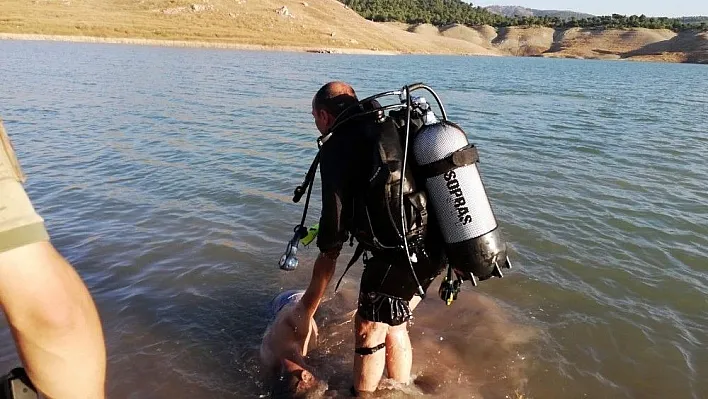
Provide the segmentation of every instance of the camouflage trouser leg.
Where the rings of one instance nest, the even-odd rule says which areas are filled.
[[[10,140],[3,127],[2,120],[0,120],[0,253],[8,250],[36,242],[50,240],[44,225],[44,221],[35,210],[22,185],[25,179],[12,147]]]

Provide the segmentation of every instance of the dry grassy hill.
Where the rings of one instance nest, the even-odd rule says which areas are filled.
[[[688,31],[675,35],[669,40],[653,42],[635,50],[630,50],[622,55],[634,59],[642,59],[653,60],[662,59],[668,61],[708,64],[708,32],[701,33]]]
[[[111,41],[173,45],[193,45],[243,48],[248,47],[333,52],[369,52],[531,56],[652,60],[679,62],[708,62],[708,34],[693,32],[676,33],[666,30],[630,29],[570,29],[562,31],[539,27],[513,27],[496,29],[490,26],[469,27],[455,24],[439,28],[428,24],[412,25],[401,23],[376,23],[366,20],[336,0],[1,0],[0,5],[0,38],[48,39],[90,41]]]
[[[687,31],[679,34],[666,29],[656,30],[642,28],[622,29],[587,29],[575,28],[564,30],[556,30],[544,27],[512,27],[496,29],[488,25],[472,27],[455,24],[439,28],[427,24],[411,25],[400,23],[387,23],[386,26],[415,33],[423,37],[445,37],[463,40],[503,55],[595,59],[620,59],[675,62],[708,63],[708,32]]]
[[[499,30],[499,34],[493,41],[496,47],[517,56],[532,56],[539,55],[549,50],[554,42],[555,29],[544,27],[508,27]]]
[[[668,30],[653,30],[642,28],[635,28],[626,30],[612,29],[589,29],[571,28],[559,34],[550,52],[553,56],[587,58],[600,58],[617,59],[621,58],[622,54],[642,48],[650,44],[669,40],[676,36],[675,32]]]
[[[471,42],[484,47],[490,47],[491,42],[497,37],[498,33],[493,27],[486,25],[475,27],[470,27],[458,24],[453,24],[440,28],[440,34],[446,37],[454,38]]]
[[[382,50],[399,52],[477,54],[492,54],[493,52],[465,41],[442,38],[420,41],[415,34],[366,20],[336,0],[148,0],[3,0],[0,4],[0,32],[34,34],[177,40],[216,43],[262,45],[267,46]]]

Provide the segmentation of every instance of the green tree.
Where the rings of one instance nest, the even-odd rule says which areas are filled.
[[[580,19],[573,17],[566,20],[556,17],[532,17],[522,18],[514,17],[510,18],[491,13],[481,7],[472,5],[460,0],[339,0],[365,18],[377,21],[397,21],[409,23],[431,23],[435,25],[447,25],[453,23],[463,24],[471,26],[483,24],[488,24],[495,27],[514,26],[545,26],[560,29],[574,27],[593,28],[597,27],[606,28],[619,28],[640,27],[656,29],[665,28],[677,31],[689,29],[698,29],[705,31],[708,20],[699,17],[693,18],[676,19],[663,17],[657,18],[648,18],[643,14],[639,16],[633,15],[628,17],[620,14],[616,14]]]

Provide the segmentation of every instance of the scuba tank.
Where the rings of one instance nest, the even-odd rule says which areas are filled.
[[[476,147],[468,142],[466,133],[458,126],[448,121],[439,121],[429,109],[426,114],[425,124],[417,133],[413,141],[413,152],[420,176],[424,180],[430,203],[437,217],[438,223],[445,242],[446,253],[450,266],[464,274],[475,283],[474,277],[484,281],[492,276],[503,277],[500,265],[510,268],[511,264],[506,254],[506,243],[502,241],[496,220],[477,166],[479,159]]]

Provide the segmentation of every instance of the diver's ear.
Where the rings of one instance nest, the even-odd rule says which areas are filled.
[[[323,111],[325,114],[327,119],[326,120],[326,124],[328,127],[328,129],[332,127],[334,124],[337,118],[334,115],[327,111]]]

